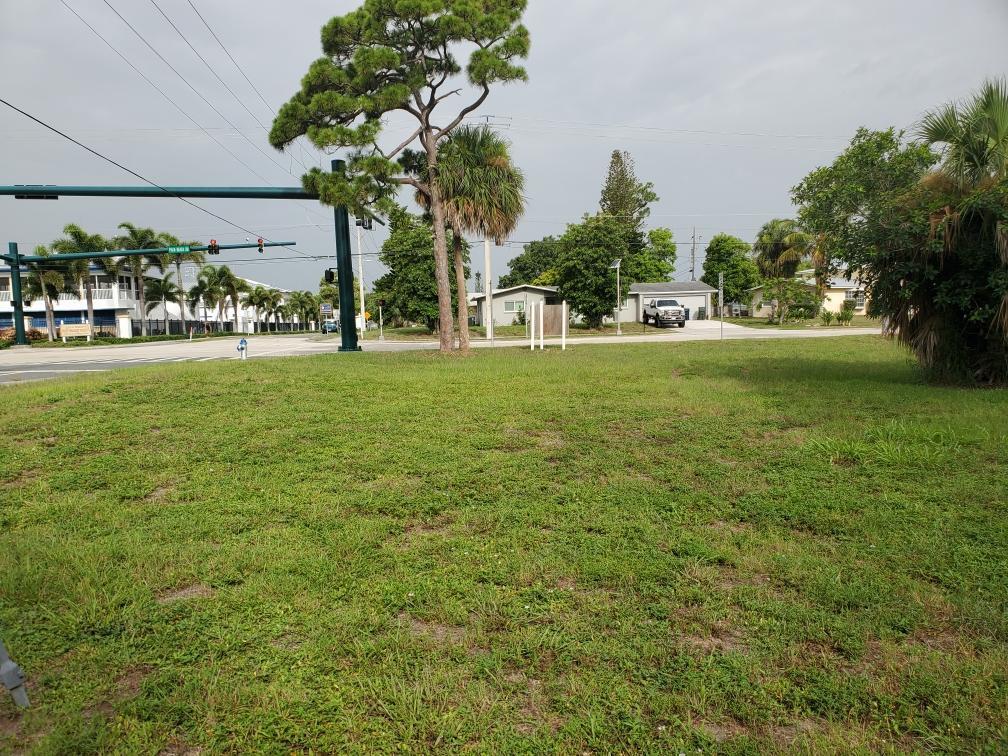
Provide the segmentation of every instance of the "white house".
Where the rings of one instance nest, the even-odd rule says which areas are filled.
[[[546,304],[561,304],[555,287],[526,284],[504,289],[497,289],[492,292],[492,308],[493,322],[497,325],[512,325],[520,322],[523,313],[542,302]],[[476,306],[476,325],[485,325],[485,293],[471,294],[469,298]]]

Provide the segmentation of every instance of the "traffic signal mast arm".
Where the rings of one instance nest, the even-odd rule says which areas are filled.
[[[167,247],[139,250],[123,250],[77,253],[55,254],[46,256],[30,255],[19,255],[18,260],[22,263],[49,262],[97,258],[124,257],[147,255],[184,255],[193,251],[228,250],[257,248],[261,252],[264,247],[287,247],[297,245],[294,241],[280,242],[264,242],[260,240],[255,244],[238,244],[206,246]],[[13,262],[13,257],[8,254],[0,254],[0,258],[8,262]]]

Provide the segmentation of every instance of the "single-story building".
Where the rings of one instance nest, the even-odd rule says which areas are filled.
[[[822,308],[834,313],[839,313],[844,303],[849,300],[854,302],[856,314],[863,315],[866,309],[867,297],[865,289],[856,276],[851,278],[839,276],[832,278],[828,281]],[[751,313],[753,317],[770,317],[773,308],[771,300],[764,299],[764,287],[760,286],[750,290],[752,297]],[[797,281],[810,287],[815,287],[814,271],[809,270],[798,271],[795,277]]]
[[[526,284],[503,289],[493,290],[491,310],[494,324],[505,326],[517,324],[528,309],[542,302],[548,305],[561,304],[555,287]],[[469,294],[469,299],[476,307],[475,321],[477,325],[485,325],[485,293]]]

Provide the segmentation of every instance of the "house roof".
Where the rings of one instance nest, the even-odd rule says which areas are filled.
[[[675,282],[641,283],[632,284],[630,288],[630,294],[672,294],[713,293],[717,289],[699,281]]]
[[[559,290],[555,287],[528,284],[524,284],[504,289],[495,289],[492,294],[495,299],[501,295],[505,295],[524,290],[532,290],[549,294],[554,294]],[[485,296],[485,293],[479,293],[470,296],[472,301],[482,300]]]

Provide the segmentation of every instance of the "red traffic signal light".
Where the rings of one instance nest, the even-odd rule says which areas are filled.
[[[218,255],[220,252],[218,243],[216,239],[211,239],[208,245],[207,251],[209,255]]]
[[[259,254],[263,254],[264,250],[264,241],[262,238],[258,238],[258,250]]]

